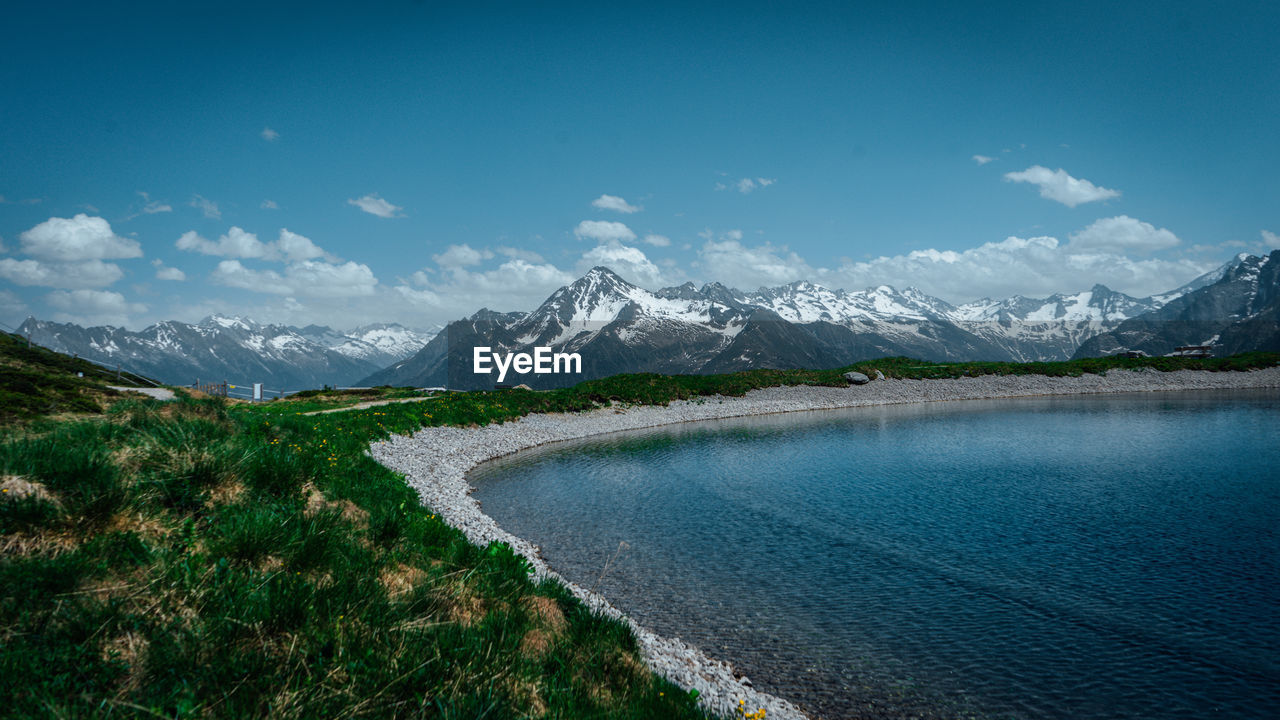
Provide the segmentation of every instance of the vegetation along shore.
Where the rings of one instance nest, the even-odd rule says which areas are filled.
[[[655,674],[634,628],[505,543],[477,542],[392,471],[369,456],[370,446],[432,427],[462,433],[535,414],[653,405],[715,409],[721,400],[767,386],[812,385],[803,392],[877,393],[890,386],[925,385],[923,378],[1042,375],[1076,377],[1111,369],[1259,370],[1280,365],[1280,354],[1255,354],[1206,361],[1168,358],[1041,364],[929,364],[899,358],[858,364],[854,369],[902,381],[848,388],[839,371],[753,371],[725,376],[619,376],[551,392],[470,392],[314,416],[300,413],[408,394],[402,391],[321,395],[255,406],[183,394],[171,403],[136,397],[106,387],[115,378],[87,363],[32,347],[7,334],[0,339],[0,604],[0,671],[6,679],[8,712],[19,717],[689,717],[741,715],[765,707],[766,700],[743,692],[744,705],[714,700]],[[1279,383],[1272,370],[1228,374]]]

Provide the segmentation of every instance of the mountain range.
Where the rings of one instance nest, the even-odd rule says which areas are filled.
[[[987,299],[955,306],[911,287],[901,291],[887,285],[858,291],[832,290],[804,281],[747,293],[712,282],[699,288],[690,283],[650,292],[627,282],[605,267],[596,267],[574,283],[557,291],[531,313],[498,313],[485,309],[451,324],[418,353],[362,380],[360,384],[382,384],[473,388],[490,387],[496,378],[472,372],[473,347],[486,346],[500,353],[528,352],[539,345],[582,356],[581,375],[522,375],[516,380],[534,387],[552,387],[622,372],[693,373],[729,372],[753,368],[833,367],[868,358],[902,355],[933,361],[984,359],[1026,361],[1066,360],[1080,353],[1083,343],[1171,305],[1197,307],[1218,293],[1247,294],[1250,289],[1224,290],[1229,286],[1274,282],[1272,277],[1241,270],[1267,261],[1243,254],[1188,284],[1159,295],[1139,299],[1096,285],[1088,291],[1036,299],[1017,296],[997,301]],[[1181,336],[1179,327],[1165,327],[1171,347],[1204,339]],[[1257,317],[1261,307],[1241,311],[1240,319]]]
[[[1094,336],[1082,343],[1075,355],[1080,358],[1134,350],[1153,355],[1167,354],[1184,345],[1215,345],[1215,354],[1226,355],[1253,350],[1280,351],[1280,249],[1265,256],[1242,255],[1222,271],[1220,279],[1195,291],[1173,298],[1154,311],[1125,320],[1108,331]]]
[[[214,315],[194,324],[166,320],[136,332],[109,326],[84,328],[74,324],[49,322],[28,318],[17,330],[38,345],[111,365],[119,364],[126,369],[177,385],[228,380],[234,384],[264,383],[267,388],[288,390],[345,385],[417,352],[439,329],[424,331],[387,323],[369,324],[343,333],[317,324],[300,328],[283,325],[264,325],[245,318]]]
[[[506,380],[548,388],[623,372],[692,373],[729,372],[755,368],[832,367],[874,357],[909,356],[928,361],[969,360],[1051,361],[1137,350],[1157,356],[1185,344],[1217,343],[1219,355],[1254,349],[1280,349],[1280,250],[1263,257],[1242,254],[1180,288],[1140,299],[1098,285],[1081,292],[1034,298],[1018,296],[953,305],[914,288],[899,290],[887,285],[853,291],[833,290],[805,281],[746,293],[714,282],[698,287],[691,283],[652,291],[633,285],[603,266],[558,290],[531,312],[497,312],[486,309],[436,330],[420,331],[393,324],[373,324],[342,332],[323,326],[261,325],[249,319],[214,315],[194,325],[169,321],[138,331],[27,320],[19,330],[40,344],[184,385],[199,379],[267,383],[269,387],[295,389],[325,385],[414,385],[465,389],[491,387],[497,378],[472,373],[473,348],[484,345],[499,353],[531,352],[536,346],[581,355],[582,374],[511,376]]]

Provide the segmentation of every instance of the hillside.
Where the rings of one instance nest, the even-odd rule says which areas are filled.
[[[107,326],[84,327],[29,318],[18,330],[39,345],[112,364],[119,363],[175,385],[188,385],[199,379],[207,382],[227,380],[236,384],[264,383],[270,389],[293,390],[353,384],[357,380],[420,349],[430,337],[428,333],[384,323],[368,325],[343,333],[324,326],[310,325],[303,328],[274,324],[262,324],[246,318],[214,315],[194,324],[172,321],[158,323],[139,331]]]
[[[805,281],[745,293],[714,282],[699,288],[691,284],[651,291],[635,286],[605,267],[597,267],[551,295],[530,313],[497,313],[485,310],[451,324],[416,354],[359,381],[359,385],[445,386],[456,389],[491,388],[496,378],[473,373],[472,351],[479,345],[504,353],[530,352],[537,346],[582,356],[581,375],[522,375],[512,380],[538,388],[564,387],[583,380],[624,373],[705,374],[760,369],[829,368],[874,358],[909,356],[935,362],[980,361],[1060,361],[1070,358],[1081,343],[1132,318],[1140,317],[1211,281],[1242,260],[1237,259],[1191,283],[1158,296],[1138,299],[1096,284],[1088,291],[1037,298],[1016,297],[955,306],[912,287],[901,290],[885,285],[855,291],[833,290]]]
[[[1226,355],[1256,350],[1280,351],[1280,249],[1265,256],[1241,256],[1239,263],[1225,271],[1218,280],[1172,300],[1157,310],[1124,321],[1114,329],[1096,336],[1083,343],[1075,354],[1077,358],[1092,357],[1130,350],[1161,356],[1180,346],[1214,344],[1216,354]]]
[[[108,384],[126,386],[137,384],[127,373],[118,378],[116,373],[82,359],[73,358],[38,346],[29,346],[25,337],[0,332],[0,424],[61,413],[101,413],[105,400],[118,398],[120,393],[109,388]]]

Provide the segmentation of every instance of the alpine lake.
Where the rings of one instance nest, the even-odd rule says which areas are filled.
[[[1257,390],[1106,395],[937,403],[798,413],[677,425],[555,444],[484,464],[469,475],[484,510],[510,532],[539,544],[548,563],[565,577],[599,592],[642,624],[663,635],[679,637],[743,671],[757,688],[788,698],[817,718],[1271,718],[1280,706],[1280,392]]]

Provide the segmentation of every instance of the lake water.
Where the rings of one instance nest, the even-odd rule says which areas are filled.
[[[1167,718],[1272,718],[1280,709],[1280,392],[1149,393],[1145,394],[962,402],[792,414],[677,426],[563,444],[486,464],[470,476],[485,510],[505,528],[540,545],[550,565],[583,586],[594,586],[623,610],[661,634],[680,637],[742,669],[758,687],[794,700],[819,717]]]

